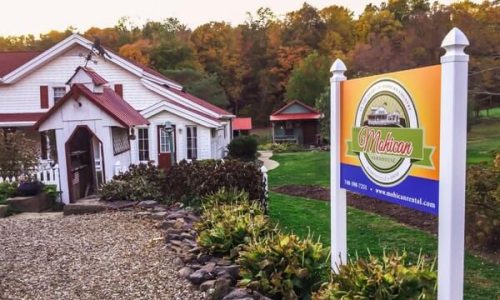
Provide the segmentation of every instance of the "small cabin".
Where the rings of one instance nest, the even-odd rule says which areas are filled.
[[[245,118],[239,117],[240,118],[236,118],[232,119],[232,123],[233,137],[236,137],[244,135],[249,135],[251,130],[252,130],[252,118],[248,117],[249,118]]]
[[[295,99],[294,101],[290,102],[270,115],[270,119],[272,128],[272,135],[273,143],[293,143],[303,145],[317,145],[321,144],[320,126],[319,122],[323,115],[317,110]]]

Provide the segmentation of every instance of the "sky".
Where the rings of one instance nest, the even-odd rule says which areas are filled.
[[[225,21],[235,25],[245,22],[247,12],[254,13],[260,7],[269,7],[276,15],[281,17],[288,12],[299,9],[302,5],[304,0],[185,0],[87,0],[79,1],[55,0],[10,0],[3,3],[0,12],[0,35],[38,34],[47,32],[53,29],[61,31],[71,26],[82,32],[93,26],[104,28],[116,25],[119,18],[127,16],[137,25],[141,25],[149,20],[160,21],[169,17],[176,17],[184,24],[193,29],[202,24],[212,21]],[[307,2],[317,8],[321,8],[335,4],[347,7],[358,16],[368,3],[380,4],[382,0],[307,0]],[[455,0],[441,0],[440,3],[448,4]]]

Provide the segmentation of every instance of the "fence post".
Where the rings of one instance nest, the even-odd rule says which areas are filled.
[[[268,175],[268,171],[266,167],[264,166],[263,165],[260,169],[262,173],[263,177],[263,180],[265,188],[264,199],[263,199],[265,206],[265,211],[267,212],[268,207],[269,193]]]
[[[447,51],[441,58],[441,82],[440,157],[439,212],[438,273],[438,300],[450,300],[463,299],[464,256],[465,202],[466,147],[467,118],[468,56],[463,50],[469,45],[469,41],[462,31],[455,27],[446,35],[441,46]]]
[[[330,159],[330,186],[331,192],[330,196],[331,224],[331,259],[332,269],[336,272],[338,266],[347,262],[347,228],[346,193],[345,189],[340,188],[340,146],[341,141],[340,134],[341,114],[340,110],[341,90],[341,82],[347,79],[343,73],[347,70],[345,65],[340,59],[336,59],[331,68],[332,76],[330,81],[331,85],[331,91],[330,114],[331,119],[330,128],[330,142],[331,146]]]

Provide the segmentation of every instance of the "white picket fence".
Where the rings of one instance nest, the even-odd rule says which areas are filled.
[[[38,168],[29,174],[46,185],[53,185],[57,186],[57,190],[60,190],[59,183],[59,169],[57,164],[53,166],[49,164],[45,163],[41,163]],[[14,182],[18,179],[14,177],[4,177],[0,176],[0,183],[5,182]]]

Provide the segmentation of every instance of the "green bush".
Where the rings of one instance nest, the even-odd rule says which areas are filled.
[[[171,201],[182,201],[187,205],[196,208],[201,208],[201,199],[207,195],[213,194],[222,188],[231,189],[235,188],[248,193],[251,200],[259,202],[265,210],[267,203],[267,195],[262,173],[259,166],[254,163],[235,160],[215,161],[217,160],[205,160],[190,162],[184,160],[172,167],[166,174],[166,194]]]
[[[268,150],[272,151],[276,153],[295,152],[305,151],[306,150],[303,146],[293,143],[270,143],[268,144],[260,145],[258,150]]]
[[[18,183],[16,182],[11,183],[7,182],[3,182],[1,183],[0,184],[0,204],[4,204],[8,198],[16,196],[17,193]]]
[[[209,208],[215,205],[231,204],[244,203],[249,203],[249,196],[248,192],[238,190],[237,188],[226,188],[224,187],[216,192],[208,195],[203,198],[202,202],[204,209]]]
[[[500,249],[500,166],[496,166],[498,162],[492,166],[486,165],[477,165],[469,167],[467,173],[466,198],[467,199],[466,208],[466,242],[469,247],[484,251],[495,251]]]
[[[164,202],[166,200],[165,193],[165,175],[163,171],[150,162],[147,164],[131,165],[128,171],[120,175],[114,176],[112,181],[109,182],[102,185],[99,192],[101,199],[107,201],[130,200],[134,201],[153,200]]]
[[[198,233],[197,241],[199,246],[211,254],[224,255],[230,255],[231,259],[236,256],[240,245],[247,244],[253,240],[265,234],[269,231],[269,220],[259,205],[255,203],[242,202],[235,204],[212,204],[212,206],[204,211],[199,221],[195,225],[195,229]]]
[[[258,144],[256,139],[252,136],[240,136],[235,138],[229,143],[228,147],[229,153],[229,157],[235,159],[239,159],[248,161],[255,160],[257,152],[257,148]]]
[[[319,288],[329,269],[328,254],[330,249],[324,248],[321,243],[315,242],[310,238],[301,240],[294,234],[275,233],[259,240],[255,240],[248,245],[244,246],[237,261],[241,267],[241,275],[243,278],[239,284],[259,291],[269,296],[281,299],[308,299],[313,291]]]
[[[400,256],[396,253],[393,253],[388,256],[384,255],[382,259],[372,256],[368,259],[358,259],[340,267],[338,274],[332,274],[330,282],[323,285],[321,289],[312,296],[312,300],[356,299],[398,299],[402,300],[413,299],[436,299],[436,284],[437,274],[434,268],[434,264],[427,266],[423,257],[420,257],[415,265],[405,263],[406,253]]]

